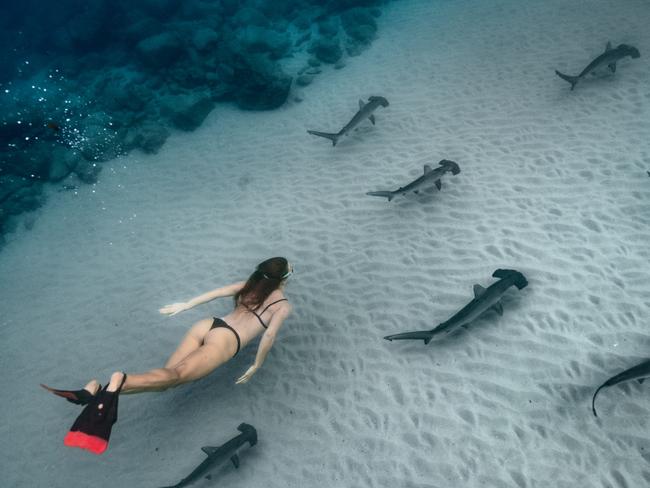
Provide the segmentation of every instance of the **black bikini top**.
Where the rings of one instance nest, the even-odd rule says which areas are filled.
[[[246,308],[257,317],[260,323],[263,327],[263,328],[267,329],[268,326],[265,324],[261,318],[261,315],[271,306],[280,302],[285,301],[289,301],[285,298],[282,298],[271,303],[264,308],[260,314],[257,313],[253,310],[247,307]]]

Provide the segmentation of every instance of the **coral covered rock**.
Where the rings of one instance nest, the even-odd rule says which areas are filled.
[[[139,42],[135,48],[142,62],[147,66],[153,68],[162,68],[170,66],[180,57],[183,52],[183,47],[179,38],[171,33],[167,32],[161,34],[155,35]]]
[[[283,72],[279,66],[259,56],[251,56],[246,58],[239,58],[235,67],[233,81],[236,85],[235,98],[237,105],[241,108],[247,110],[268,110],[276,108],[284,104],[290,92],[292,77]]]
[[[326,38],[321,38],[312,43],[310,50],[317,59],[325,63],[334,64],[340,59],[343,53],[337,38],[330,39]]]
[[[162,102],[161,107],[162,112],[172,123],[178,129],[189,131],[196,129],[203,121],[214,107],[214,103],[209,90],[203,90],[175,95],[167,95]]]

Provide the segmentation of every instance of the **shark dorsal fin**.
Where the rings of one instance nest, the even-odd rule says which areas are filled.
[[[232,462],[235,468],[239,468],[240,462],[238,454],[234,454],[234,455],[230,457],[230,459]]]
[[[365,102],[363,100],[359,99],[359,109],[363,109],[364,105],[365,107]]]
[[[475,298],[477,298],[481,296],[485,291],[486,289],[480,285],[479,284],[475,284],[473,287],[473,290]]]
[[[206,455],[210,456],[210,455],[215,453],[218,449],[217,447],[207,446],[203,447],[201,449]]]
[[[612,50],[612,48],[611,41],[608,41],[606,47],[605,52],[607,52],[611,50]]]
[[[433,170],[432,169],[430,165],[426,164],[423,167],[423,173],[426,174]]]
[[[501,302],[500,301],[496,303],[491,307],[494,310],[501,316],[503,315],[503,307]]]

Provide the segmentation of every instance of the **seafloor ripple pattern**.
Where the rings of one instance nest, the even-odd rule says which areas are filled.
[[[29,464],[33,479],[11,479],[11,486],[67,486],[91,468],[97,486],[153,486],[179,479],[201,459],[200,447],[224,441],[243,419],[259,428],[260,444],[242,456],[242,469],[225,468],[215,475],[224,486],[307,487],[641,487],[650,484],[650,389],[636,384],[606,390],[598,400],[602,419],[593,419],[588,405],[594,388],[609,376],[649,355],[650,181],[648,66],[643,60],[621,62],[617,74],[587,82],[571,92],[552,70],[578,71],[610,39],[635,45],[650,54],[648,3],[572,2],[401,2],[388,7],[380,40],[345,72],[326,73],[310,87],[313,97],[275,113],[248,113],[224,110],[192,134],[176,137],[156,158],[129,157],[108,169],[94,193],[64,194],[50,205],[29,234],[19,236],[0,258],[3,294],[8,304],[2,320],[3,368],[22,373],[3,378],[8,391],[19,392],[16,425],[29,425],[50,443],[59,442],[72,407],[52,402],[21,386],[44,379],[57,385],[122,368],[132,371],[160,364],[193,319],[225,312],[230,303],[217,303],[168,320],[156,315],[157,307],[241,277],[262,257],[284,253],[295,262],[296,274],[287,292],[296,307],[266,365],[248,386],[232,384],[254,358],[253,347],[204,381],[162,394],[124,398],[110,453],[98,464],[60,447],[34,455],[28,438],[13,450],[5,448],[6,462]],[[517,268],[529,278],[530,287],[506,294],[503,318],[492,313],[439,344],[387,343],[380,338],[387,333],[433,327],[467,303],[474,283],[489,285],[493,269]],[[395,188],[420,174],[423,165],[446,158],[458,161],[463,173],[443,178],[443,190],[388,202],[363,195],[368,190]],[[356,97],[383,94],[392,104],[377,114],[377,127],[366,125],[335,147],[306,135],[305,129],[337,130],[356,109]],[[16,427],[3,423],[2,438],[16,435]]]

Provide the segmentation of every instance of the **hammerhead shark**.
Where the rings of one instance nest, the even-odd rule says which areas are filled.
[[[439,191],[442,187],[440,179],[445,172],[450,172],[454,175],[460,174],[460,169],[456,162],[448,160],[441,160],[438,167],[433,169],[428,165],[424,165],[424,173],[418,178],[404,186],[392,191],[373,191],[365,193],[372,196],[386,197],[389,202],[397,195],[406,195],[409,191],[418,194],[421,188],[425,187],[432,180]]]
[[[607,66],[612,73],[616,73],[616,62],[628,56],[635,59],[640,58],[640,53],[637,48],[624,44],[619,44],[616,48],[612,48],[611,42],[608,42],[605,51],[588,64],[579,75],[575,76],[566,75],[556,70],[555,73],[564,80],[571,84],[571,90],[573,90],[576,84],[590,73],[592,73],[602,67]]]
[[[595,407],[595,403],[596,397],[602,388],[612,386],[624,381],[635,380],[642,384],[646,377],[650,377],[650,358],[641,363],[622,372],[610,378],[597,389],[592,398],[592,409],[593,413],[597,418],[597,413]]]
[[[522,273],[516,270],[498,269],[491,276],[501,279],[491,285],[487,289],[476,283],[473,288],[475,297],[464,307],[449,319],[430,330],[409,332],[385,336],[385,340],[423,340],[426,345],[436,336],[449,333],[456,329],[473,321],[489,309],[494,309],[499,315],[503,315],[503,308],[500,299],[510,286],[515,286],[520,290],[527,286],[528,282]]]
[[[241,433],[224,444],[218,447],[202,447],[202,449],[208,457],[195,469],[190,474],[175,485],[163,488],[180,488],[188,486],[202,477],[208,472],[224,463],[225,461],[230,460],[237,469],[239,465],[238,451],[247,441],[252,448],[257,442],[257,433],[254,427],[245,423],[241,423],[237,428]]]
[[[389,103],[386,98],[379,96],[370,96],[367,103],[366,103],[359,99],[359,110],[347,124],[337,133],[332,133],[320,132],[312,130],[306,131],[310,134],[317,136],[326,138],[331,140],[334,147],[341,137],[347,134],[359,125],[364,119],[369,119],[374,126],[375,120],[373,113],[378,107],[387,107]]]

